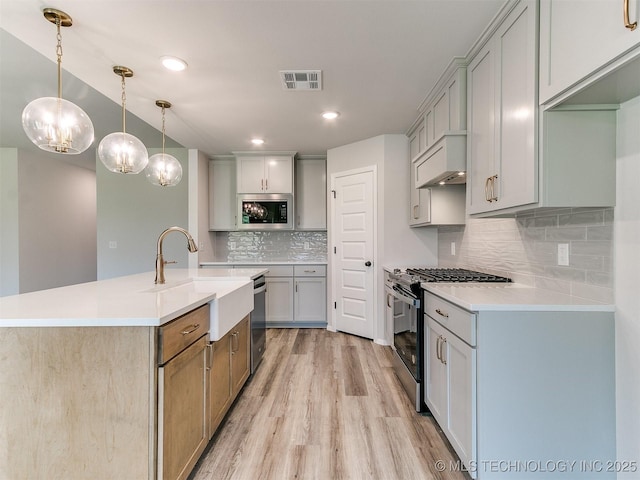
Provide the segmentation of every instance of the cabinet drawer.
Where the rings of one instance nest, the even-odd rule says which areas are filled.
[[[210,314],[209,305],[207,304],[182,316],[159,328],[158,335],[158,363],[163,364],[194,342],[209,331]]]
[[[447,301],[425,291],[424,299],[425,303],[424,310],[426,314],[448,329],[453,333],[472,346],[476,346],[476,316],[475,314],[460,308]]]
[[[294,276],[299,277],[322,277],[326,276],[326,265],[295,265],[294,268]]]
[[[268,268],[268,272],[264,275],[267,277],[292,277],[294,268],[292,265],[263,265],[264,268]]]

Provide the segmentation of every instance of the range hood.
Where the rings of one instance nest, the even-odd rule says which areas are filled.
[[[466,183],[466,131],[447,132],[421,155],[414,160],[412,166],[415,170],[415,188],[422,188],[436,185],[455,184],[462,184]]]

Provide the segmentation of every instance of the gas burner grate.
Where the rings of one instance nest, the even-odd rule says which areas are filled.
[[[407,274],[418,276],[422,282],[461,282],[500,283],[507,283],[512,281],[509,278],[481,272],[464,269],[452,268],[411,268],[407,270]]]

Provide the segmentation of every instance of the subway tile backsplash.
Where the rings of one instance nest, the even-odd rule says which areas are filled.
[[[243,262],[273,262],[284,261],[327,262],[327,231],[262,231],[244,232],[216,232],[215,255],[216,261]]]
[[[609,303],[613,303],[613,208],[567,208],[548,210],[542,209],[520,214],[514,218],[496,219],[468,219],[466,226],[440,227],[438,233],[438,258],[440,267],[460,267],[474,269],[511,277],[516,282]],[[569,243],[569,266],[557,266],[558,243]],[[456,242],[456,255],[451,255],[451,242]]]

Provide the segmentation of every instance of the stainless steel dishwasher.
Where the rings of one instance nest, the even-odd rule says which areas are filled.
[[[254,280],[254,309],[250,315],[251,337],[251,375],[255,372],[262,359],[266,346],[266,320],[265,307],[266,281],[264,276],[260,276]]]

